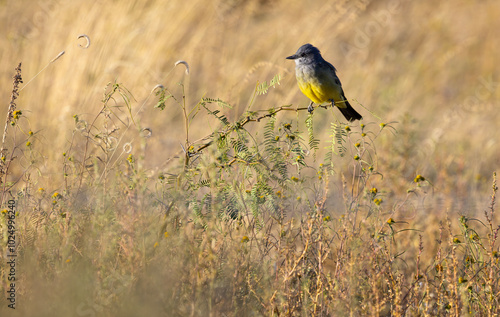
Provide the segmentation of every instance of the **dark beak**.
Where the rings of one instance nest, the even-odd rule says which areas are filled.
[[[298,56],[296,55],[292,55],[285,58],[288,59],[293,60],[298,58]]]

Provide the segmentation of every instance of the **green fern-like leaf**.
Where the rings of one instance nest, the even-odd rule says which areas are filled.
[[[219,201],[221,202],[222,206],[221,210],[224,211],[219,215],[224,219],[236,219],[239,215],[239,208],[237,196],[233,188],[229,185],[225,185],[220,191]]]
[[[200,202],[195,199],[193,199],[189,204],[190,209],[194,210],[193,211],[194,217],[194,221],[198,223],[205,229],[207,228],[207,224],[205,218],[204,220],[205,217],[202,212],[202,208],[203,206]]]
[[[279,173],[280,177],[278,180],[282,185],[288,178],[288,169],[286,164],[283,160],[279,160],[274,164],[273,168]]]
[[[160,89],[156,92],[156,96],[159,96],[158,101],[154,108],[159,108],[160,110],[164,110],[166,106],[165,102],[170,98],[173,97],[171,96],[173,95],[165,93],[168,91],[164,88],[161,89]]]
[[[203,98],[202,99],[199,104],[200,105],[204,108],[205,108],[208,113],[209,114],[215,117],[226,127],[230,126],[230,122],[229,121],[225,115],[221,114],[219,110],[213,110],[213,111],[207,107],[207,103],[218,103],[219,106],[231,108],[231,106],[227,103],[219,99]]]
[[[248,148],[244,141],[239,139],[235,139],[231,140],[231,146],[234,150],[236,155],[242,154],[248,152]]]
[[[309,142],[308,143],[309,147],[313,152],[313,156],[315,162],[316,159],[316,152],[319,146],[319,140],[314,137],[313,128],[313,114],[309,114],[305,122],[307,127],[308,135]]]
[[[220,111],[218,110],[211,111],[211,110],[205,107],[209,114],[214,116],[215,117],[225,126],[229,126],[230,124],[230,123],[226,116],[221,114],[222,115],[219,115]]]
[[[216,99],[210,98],[205,98],[207,97],[203,98],[201,103],[203,106],[207,104],[208,103],[217,103],[219,106],[227,108],[232,109],[232,107],[229,103],[222,100],[218,98]]]
[[[211,180],[203,179],[199,181],[199,187],[210,187],[211,182],[209,181]]]
[[[270,87],[271,85],[274,89],[276,85],[280,85],[281,76],[280,74],[276,74],[270,82]]]
[[[267,83],[267,81],[262,82],[261,84],[257,85],[256,91],[257,95],[262,95],[267,93],[270,87],[275,88],[275,86],[280,84],[281,76],[280,74],[276,74],[270,82],[270,84]]]
[[[331,129],[332,135],[333,137],[331,141],[332,143],[332,149],[331,147],[332,152],[337,154],[341,157],[342,157],[346,154],[347,148],[346,150],[345,144],[346,140],[345,139],[347,135],[345,130],[335,123],[331,123]]]
[[[202,200],[203,203],[208,214],[212,213],[212,195],[208,193],[206,194],[205,194]]]
[[[277,142],[274,129],[275,129],[275,126],[276,118],[273,116],[269,118],[269,121],[265,124],[264,129],[264,138],[265,152],[269,154],[273,153],[276,148],[276,144]]]
[[[269,88],[269,86],[265,80],[264,82],[258,85],[256,89],[256,91],[257,95],[262,95],[267,93]]]
[[[330,151],[328,151],[325,156],[325,166],[329,172],[334,171],[334,164],[333,160],[334,152]]]

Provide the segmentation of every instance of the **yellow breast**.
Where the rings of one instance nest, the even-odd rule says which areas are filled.
[[[333,100],[337,102],[344,100],[341,96],[342,92],[342,88],[335,81],[335,74],[328,70],[313,71],[304,69],[297,69],[296,74],[298,85],[303,94],[305,95],[316,104],[321,104]]]
[[[300,82],[299,80],[299,87],[303,94],[305,95],[316,104],[320,104],[325,102],[329,100],[328,99],[323,91],[321,86],[310,82]]]

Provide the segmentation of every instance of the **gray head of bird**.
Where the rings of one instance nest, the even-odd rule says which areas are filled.
[[[321,58],[321,55],[319,49],[310,44],[304,44],[299,48],[295,54],[287,57],[285,58],[288,59],[295,60],[296,64],[299,65],[297,64],[309,63],[313,61],[317,58]]]

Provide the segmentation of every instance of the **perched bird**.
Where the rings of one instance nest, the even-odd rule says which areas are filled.
[[[314,110],[313,103],[320,104],[327,102],[331,102],[332,106],[337,106],[344,116],[349,121],[359,120],[363,117],[350,105],[345,96],[339,79],[336,74],[336,70],[334,66],[323,59],[319,50],[311,44],[305,44],[299,48],[295,54],[285,58],[296,61],[296,77],[300,89],[311,101],[308,108],[309,113]]]

